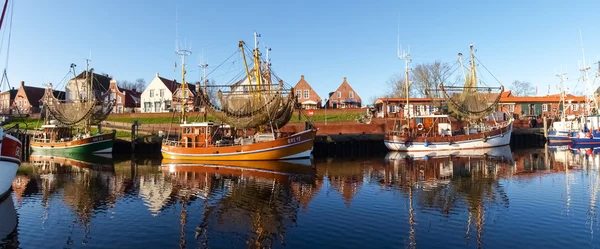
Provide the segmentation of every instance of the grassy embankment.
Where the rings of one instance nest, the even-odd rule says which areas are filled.
[[[10,122],[2,126],[5,128],[8,128],[12,127],[16,124],[19,124],[19,129],[23,129],[27,128],[28,130],[32,130],[40,128],[43,123],[43,121],[39,119],[35,118],[25,118],[24,120],[18,119],[20,118],[15,118]],[[128,138],[132,137],[130,132],[122,131],[117,131],[116,136],[118,138]],[[91,129],[92,133],[96,133],[97,132],[97,128],[96,127],[92,127]],[[110,129],[104,129],[104,132],[112,130]]]
[[[302,114],[299,118],[297,112],[291,118],[290,122],[303,122],[307,120],[307,118],[315,122],[323,122],[327,119],[328,122],[345,121],[353,121],[360,115],[356,113],[345,113],[327,114],[329,115],[321,114],[316,114],[312,117],[307,117]],[[133,123],[136,119],[142,124],[160,124],[179,123],[179,117],[138,117],[134,118],[130,117],[110,117],[110,115],[106,121],[120,122],[127,123]],[[193,117],[188,117],[188,122],[194,122],[201,121],[201,118]],[[208,119],[210,121],[215,121],[214,117],[209,116]]]

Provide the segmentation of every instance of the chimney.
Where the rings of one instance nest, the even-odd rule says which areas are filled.
[[[347,78],[345,77],[343,77],[344,82],[346,82]]]
[[[304,75],[301,75],[301,80],[304,80]]]
[[[24,86],[25,84],[24,80],[23,82],[22,80],[20,83],[21,86]]]
[[[130,89],[134,92],[138,92],[136,90],[136,88],[135,88]]]
[[[159,77],[159,73],[157,71],[156,73],[156,77]]]

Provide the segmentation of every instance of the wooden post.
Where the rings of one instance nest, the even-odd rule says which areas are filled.
[[[548,128],[547,119],[545,116],[543,119],[543,125],[544,137],[546,140],[547,142],[548,138]]]
[[[134,153],[135,153],[136,135],[136,130],[138,123],[137,119],[132,125],[131,128],[131,152]]]

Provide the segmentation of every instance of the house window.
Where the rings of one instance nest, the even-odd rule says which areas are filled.
[[[349,98],[352,98],[350,99],[354,98],[354,94],[351,90],[349,93]]]
[[[155,102],[154,105],[154,111],[156,112],[160,112],[162,111],[161,106],[161,102]]]
[[[304,98],[307,99],[309,98],[309,91],[308,90],[304,90]]]
[[[337,97],[340,98],[341,98],[341,93],[339,90],[337,93]]]
[[[122,103],[122,97],[120,96],[117,97],[117,102],[120,103]]]
[[[145,102],[144,105],[144,111],[147,112],[152,112],[152,103],[150,102]]]
[[[579,105],[578,104],[574,104],[573,107],[573,111],[578,111],[579,107]]]
[[[151,89],[149,93],[150,97],[154,97],[154,89]]]
[[[171,107],[171,100],[167,100],[165,101],[164,102],[164,106],[165,110],[169,110]]]
[[[120,106],[118,110],[119,110],[118,113],[123,113],[123,106]]]
[[[543,104],[542,106],[542,110],[543,112],[547,112],[548,110],[548,104]]]
[[[160,97],[164,97],[164,89],[160,89],[159,91],[159,95]]]
[[[509,112],[514,113],[514,111],[515,105],[513,104],[511,104],[507,107],[509,107]]]
[[[302,90],[297,90],[296,93],[296,95],[299,99],[302,95]]]

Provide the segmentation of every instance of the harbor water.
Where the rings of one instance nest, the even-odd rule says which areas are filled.
[[[600,190],[600,155],[591,149],[571,150],[564,148],[551,148],[516,150],[504,147],[492,150],[447,154],[407,155],[393,152],[375,157],[348,159],[330,158],[283,162],[236,162],[226,163],[165,161],[153,157],[121,158],[32,155],[29,163],[23,163],[13,184],[13,191],[0,202],[0,248],[332,248],[600,248],[600,229],[596,206],[600,204],[597,196]]]

